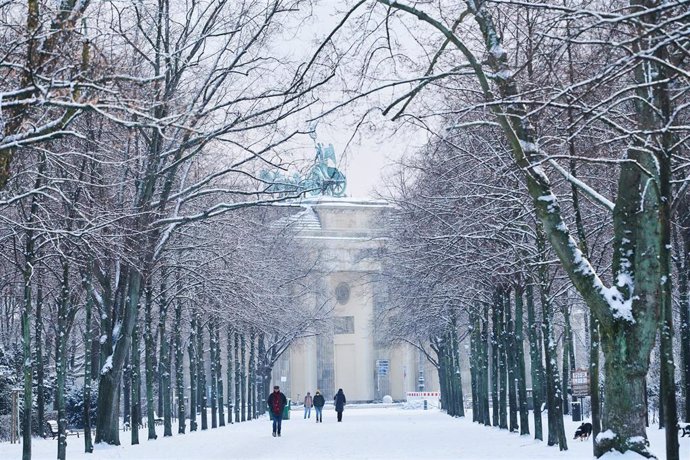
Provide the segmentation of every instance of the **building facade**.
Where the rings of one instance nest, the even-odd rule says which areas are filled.
[[[312,251],[319,261],[318,275],[322,293],[314,298],[313,302],[328,303],[332,306],[329,324],[318,335],[302,339],[293,344],[274,367],[273,379],[294,401],[301,401],[308,390],[313,394],[318,388],[329,401],[339,388],[343,389],[349,401],[379,401],[387,394],[395,400],[404,400],[407,391],[439,390],[437,372],[413,347],[406,345],[390,347],[383,345],[376,326],[376,311],[386,307],[387,287],[382,274],[382,253],[386,245],[385,222],[392,208],[384,201],[321,197],[317,199],[302,201],[300,210],[291,217],[298,230],[298,241]]]

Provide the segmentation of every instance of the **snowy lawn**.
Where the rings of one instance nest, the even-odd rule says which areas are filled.
[[[385,459],[389,460],[416,459],[440,460],[445,459],[539,459],[588,460],[593,458],[591,442],[568,441],[569,451],[559,452],[557,447],[547,447],[545,443],[505,431],[473,424],[470,418],[452,418],[436,410],[405,410],[399,407],[386,407],[365,406],[346,408],[342,423],[337,423],[334,410],[324,410],[324,423],[316,424],[313,417],[304,421],[302,410],[292,410],[291,420],[283,421],[282,438],[272,438],[269,417],[253,421],[166,438],[162,437],[163,427],[157,427],[159,438],[154,441],[146,441],[146,430],[140,430],[141,445],[129,446],[130,432],[121,433],[122,446],[96,446],[94,455],[83,454],[83,438],[68,437],[68,459],[167,459],[319,459]],[[35,439],[33,445],[33,459],[56,459],[56,441]],[[664,458],[663,431],[650,427],[651,449],[660,459]],[[21,459],[21,445],[0,443],[0,459]],[[690,459],[690,438],[681,438],[681,458]],[[566,418],[566,432],[571,438],[579,423]],[[608,455],[608,459],[632,459],[640,456]]]

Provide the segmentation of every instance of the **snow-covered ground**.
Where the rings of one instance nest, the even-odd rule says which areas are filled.
[[[83,454],[83,439],[72,436],[68,438],[68,459],[166,459],[301,459],[385,459],[389,460],[418,459],[438,460],[447,459],[530,459],[589,460],[593,458],[591,442],[580,442],[569,439],[567,452],[559,452],[558,447],[547,447],[546,443],[534,441],[532,437],[473,424],[470,418],[452,418],[436,410],[406,410],[399,407],[346,407],[342,423],[337,423],[333,409],[325,410],[323,423],[316,424],[313,417],[304,421],[302,410],[292,410],[291,419],[283,422],[282,438],[272,438],[271,424],[267,416],[258,420],[166,438],[162,437],[162,427],[157,427],[159,438],[154,441],[146,441],[146,429],[140,432],[141,445],[131,446],[129,431],[121,434],[122,447],[98,445],[92,455]],[[56,441],[35,439],[33,445],[33,459],[56,459]],[[660,459],[664,458],[663,431],[650,427],[651,449]],[[0,459],[21,459],[21,445],[0,442]],[[681,438],[681,459],[690,459],[690,438]],[[567,418],[566,429],[570,437],[579,424]],[[616,455],[606,457],[626,460],[641,457]]]

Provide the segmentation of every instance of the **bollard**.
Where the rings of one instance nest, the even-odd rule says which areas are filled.
[[[424,410],[427,410],[427,401],[425,398],[423,405]]]

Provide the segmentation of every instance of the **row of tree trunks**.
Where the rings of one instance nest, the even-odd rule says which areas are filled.
[[[451,313],[452,318],[447,333],[436,342],[434,347],[438,358],[438,364],[437,368],[438,372],[441,393],[443,396],[443,407],[448,414],[455,417],[464,417],[464,400],[461,379],[461,368],[459,358],[459,343],[457,339],[457,327],[455,314]]]
[[[528,406],[526,382],[526,370],[524,348],[524,304],[523,293],[527,293],[528,332],[533,388],[532,401],[535,408],[535,439],[542,439],[541,416],[542,395],[543,391],[541,383],[542,354],[539,336],[539,323],[535,318],[534,310],[533,287],[529,285],[525,288],[518,286],[511,291],[515,293],[514,315],[510,300],[511,290],[503,287],[494,288],[492,304],[481,304],[470,312],[470,367],[472,390],[473,421],[515,431],[519,429],[521,434],[529,434]],[[493,400],[493,410],[488,409],[490,393]],[[509,396],[509,405],[505,402]],[[492,314],[488,315],[491,307]]]

